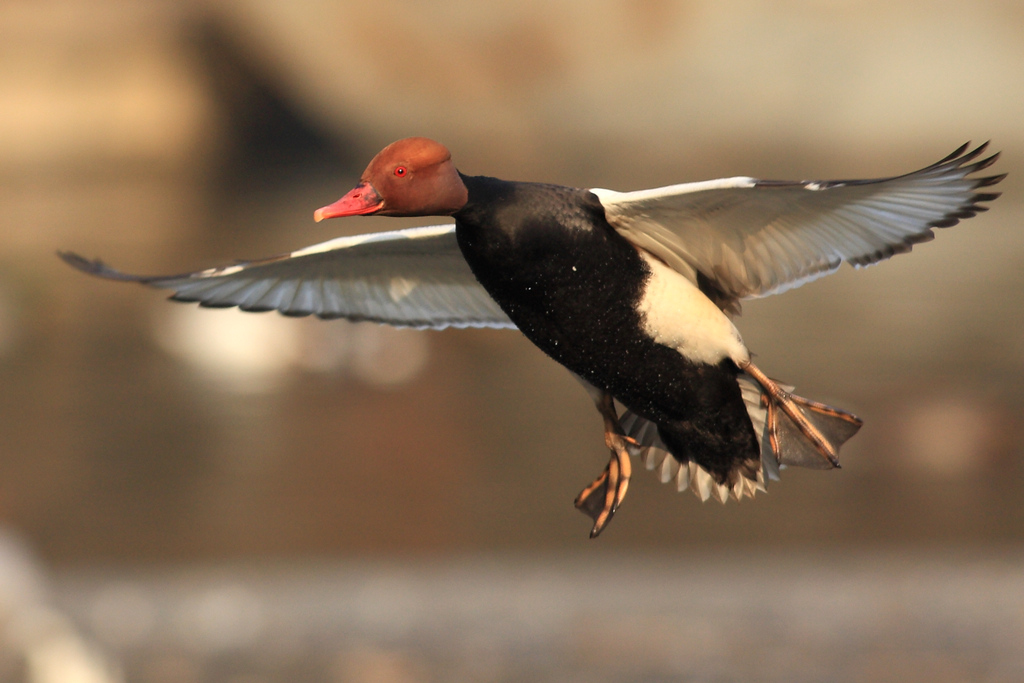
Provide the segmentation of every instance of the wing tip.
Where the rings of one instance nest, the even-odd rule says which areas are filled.
[[[999,183],[1007,177],[1009,173],[1003,173],[984,177],[976,179],[974,188],[988,187]]]
[[[957,148],[951,153],[927,167],[925,170],[935,168],[962,158],[972,142],[966,141]],[[985,142],[978,148],[982,150],[989,144]]]
[[[987,168],[996,163],[1001,156],[1002,152],[998,151],[982,159],[974,161],[988,149],[991,141],[986,141],[970,151],[966,151],[970,144],[969,142],[961,146],[956,151],[921,171],[941,170],[959,170],[966,176]],[[992,184],[996,183],[1008,174],[990,177],[1000,179],[993,180]]]
[[[955,226],[962,220],[973,217],[990,209],[982,203],[993,201],[1001,196],[1002,192],[979,192],[975,190],[995,186],[1007,177],[1008,172],[979,178],[971,178],[970,195],[962,204],[929,225],[929,228],[945,228]],[[997,152],[978,161],[973,161],[988,148],[990,141],[986,141],[970,151],[965,153],[970,143],[966,143],[943,160],[924,170],[929,171],[956,172],[958,178],[965,179],[972,174],[990,167],[1000,158],[1001,152]]]
[[[74,252],[61,250],[56,250],[56,255],[66,263],[76,269],[90,274],[103,267],[102,262],[98,260],[92,261]]]
[[[74,252],[61,250],[57,250],[56,255],[70,266],[81,272],[97,277],[110,280],[146,283],[150,278],[124,273],[108,266],[102,261],[98,259],[91,260]]]

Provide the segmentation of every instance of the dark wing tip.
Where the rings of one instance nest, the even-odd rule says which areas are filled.
[[[980,178],[976,180],[975,189],[994,185],[999,183],[1007,177],[1008,173],[1005,173],[997,175]]]
[[[123,273],[108,266],[98,259],[90,260],[76,253],[67,251],[57,251],[57,255],[66,263],[72,267],[87,274],[111,280],[138,282],[146,282],[148,278]]]
[[[969,147],[971,143],[967,141],[960,146],[950,154],[931,165],[929,168],[938,167],[951,161],[959,159]],[[974,152],[979,153],[985,149],[989,143],[985,142]]]
[[[989,142],[987,141],[970,152],[963,154],[969,143],[962,146],[945,160],[930,167],[932,169],[942,168],[947,170],[958,171],[965,177],[991,166],[1000,158],[1000,151],[978,161],[973,161],[987,149]],[[936,221],[930,224],[930,228],[946,228],[957,224],[962,220],[988,210],[988,206],[983,205],[983,202],[991,202],[1000,196],[1000,192],[979,192],[975,191],[965,203]],[[1007,177],[1006,173],[973,179],[974,183],[971,189],[976,190],[996,185]]]
[[[992,166],[1001,156],[1001,152],[997,152],[969,166],[969,173],[973,173]]]
[[[963,144],[950,154],[942,159],[924,168],[901,177],[917,175],[937,171],[942,172],[959,171],[966,176],[991,166],[999,159],[1001,152],[994,153],[978,161],[974,161],[990,146],[990,141],[986,141],[972,150],[968,150],[970,142]]]
[[[105,267],[100,261],[92,261],[74,252],[58,250],[55,254],[69,265],[81,271],[92,274]]]
[[[914,245],[934,238],[933,228],[949,228],[990,208],[983,203],[992,201],[1000,196],[1000,192],[979,192],[975,190],[996,185],[1008,175],[1004,173],[980,178],[972,178],[971,194],[962,204],[928,224],[922,232],[905,237],[900,243],[848,261],[856,267],[863,267],[888,258],[897,253],[910,251]],[[998,152],[978,161],[973,161],[987,149],[989,142],[985,142],[972,150],[967,151],[971,143],[966,143],[945,158],[921,170],[901,177],[905,177],[934,172],[954,174],[956,178],[962,179],[994,164],[1001,154]]]

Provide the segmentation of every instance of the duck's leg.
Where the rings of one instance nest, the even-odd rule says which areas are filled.
[[[601,390],[599,397],[595,397],[595,403],[604,420],[605,428],[605,441],[612,454],[608,464],[600,476],[576,497],[575,506],[593,519],[595,523],[590,534],[591,539],[597,537],[607,525],[625,497],[631,475],[630,447],[638,448],[637,442],[624,433],[619,422],[612,395]]]

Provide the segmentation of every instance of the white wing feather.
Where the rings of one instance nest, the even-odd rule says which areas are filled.
[[[120,273],[97,261],[91,261],[70,253],[60,254],[68,263],[88,273],[110,279],[139,282],[157,288],[174,290],[173,300],[199,303],[207,307],[235,307],[248,311],[276,310],[286,315],[373,321],[397,326],[423,328],[468,327],[514,328],[513,324],[475,279],[457,246],[454,224],[338,238],[278,257],[174,276],[139,276]]]

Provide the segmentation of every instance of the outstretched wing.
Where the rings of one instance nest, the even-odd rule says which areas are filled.
[[[153,287],[174,290],[173,300],[198,303],[206,307],[237,307],[248,312],[276,310],[288,316],[315,315],[322,318],[346,318],[354,321],[367,320],[403,327],[431,328],[466,327],[515,328],[471,273],[457,245],[454,225],[443,225],[339,238],[281,256],[187,274],[168,276],[136,276],[115,271],[99,261],[90,261],[72,253],[59,253],[67,263],[85,272],[109,279],[142,283]]]
[[[743,176],[625,193],[601,189],[592,190],[604,206],[609,223],[633,244],[654,254],[680,272],[702,285],[723,308],[737,309],[736,300],[779,293],[835,271],[844,260],[859,268],[910,250],[913,244],[933,239],[932,227],[947,227],[988,208],[978,203],[995,199],[999,194],[977,190],[998,183],[1006,174],[979,178],[969,176],[993,164],[999,154],[977,161],[988,143],[966,153],[966,144],[941,161],[915,172],[892,178],[838,181],[766,181]]]

